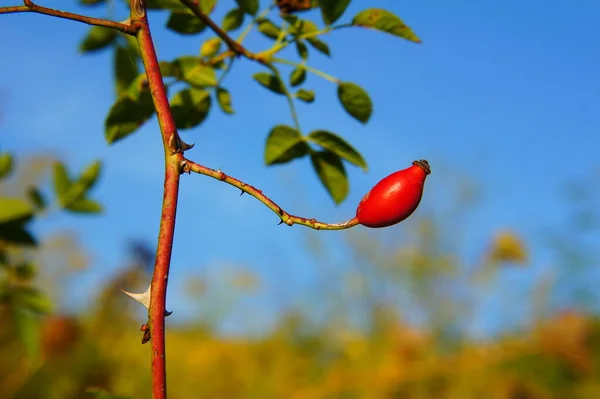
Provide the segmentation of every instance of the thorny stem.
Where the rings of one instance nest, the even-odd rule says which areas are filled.
[[[280,224],[284,223],[290,226],[296,224],[305,226],[317,230],[338,230],[347,229],[355,226],[359,223],[357,219],[353,218],[343,223],[327,223],[292,215],[285,211],[271,199],[262,193],[262,191],[240,180],[228,175],[221,171],[212,169],[196,163],[184,158],[181,166],[183,172],[193,172],[211,177],[217,180],[222,181],[240,189],[242,193],[247,193],[261,202],[279,216],[281,220]]]
[[[180,165],[183,159],[181,149],[183,144],[179,137],[169,104],[150,30],[143,0],[130,0],[132,23],[139,27],[137,38],[151,93],[156,110],[161,132],[165,156],[165,169],[164,192],[157,250],[151,286],[148,329],[150,328],[152,352],[151,358],[152,378],[152,390],[154,399],[166,399],[167,388],[166,383],[165,311],[168,276],[170,265],[175,225],[178,195],[181,169]]]
[[[37,5],[31,1],[25,0],[23,6],[16,6],[0,7],[0,14],[18,13],[27,12],[37,13],[75,21],[97,26],[115,29],[127,34],[134,35],[136,34],[136,27],[131,24],[126,24],[103,19],[95,18],[58,10]]]
[[[309,66],[305,64],[298,63],[284,59],[276,58],[271,58],[271,61],[274,62],[288,65],[303,69],[323,78],[333,83],[338,84],[340,83],[340,80],[315,68]]]

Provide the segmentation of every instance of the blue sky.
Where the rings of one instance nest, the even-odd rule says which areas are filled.
[[[256,185],[291,213],[336,222],[352,218],[357,202],[377,180],[417,159],[428,159],[432,167],[420,213],[439,215],[451,211],[450,193],[461,178],[473,179],[480,187],[479,204],[465,216],[455,216],[468,244],[460,250],[466,259],[476,258],[493,233],[502,228],[515,228],[533,248],[533,266],[525,271],[507,272],[502,284],[515,290],[526,286],[550,261],[539,234],[566,217],[559,191],[566,181],[585,178],[600,182],[600,166],[597,155],[600,144],[600,80],[598,76],[600,5],[596,0],[560,1],[458,1],[454,2],[354,1],[343,18],[347,19],[365,7],[384,7],[402,17],[424,41],[420,46],[384,34],[358,29],[336,31],[324,38],[332,48],[331,60],[312,52],[309,64],[341,79],[364,86],[375,103],[371,121],[364,126],[348,117],[337,102],[334,85],[315,76],[309,76],[305,87],[316,90],[317,100],[313,105],[298,104],[303,132],[321,128],[337,132],[362,151],[369,165],[368,173],[348,166],[351,191],[345,203],[336,207],[318,182],[307,159],[271,169],[262,164],[265,136],[273,124],[292,124],[285,100],[258,87],[249,77],[262,68],[246,60],[239,61],[225,83],[233,94],[234,117],[224,116],[216,107],[201,128],[181,133],[184,140],[197,144],[188,157]],[[108,208],[104,217],[52,216],[38,227],[42,233],[65,227],[76,231],[93,256],[93,262],[72,296],[81,303],[92,297],[86,289],[94,282],[108,277],[123,263],[123,239],[142,238],[154,245],[158,228],[162,183],[162,150],[156,120],[151,120],[135,135],[109,148],[103,137],[103,120],[114,98],[109,52],[83,56],[75,48],[89,27],[76,23],[32,14],[2,15],[0,50],[4,56],[0,68],[0,93],[5,110],[0,128],[0,148],[23,154],[51,150],[75,170],[97,158],[105,160],[105,170],[94,195]],[[340,233],[307,231],[301,227],[276,226],[277,217],[251,197],[239,197],[236,189],[201,176],[187,176],[183,179],[168,305],[176,310],[173,319],[180,321],[195,310],[176,288],[191,274],[212,274],[210,265],[240,262],[259,274],[266,283],[265,290],[284,291],[294,302],[310,291],[315,271],[304,243],[308,234],[322,236],[341,262],[346,256]],[[159,58],[170,59],[184,53],[197,53],[200,39],[182,38],[163,29],[165,14],[150,15]],[[383,240],[406,234],[411,224],[368,233]],[[253,33],[245,43],[250,50],[262,50],[270,42]],[[72,2],[46,1],[44,5],[85,12]],[[219,21],[231,2],[222,0],[215,14]],[[476,333],[487,329],[488,322],[472,327]],[[116,20],[126,18],[118,8]],[[103,9],[92,10],[102,17]]]

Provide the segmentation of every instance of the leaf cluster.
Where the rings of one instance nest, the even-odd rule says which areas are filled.
[[[53,164],[53,188],[54,200],[51,204],[40,187],[32,186],[25,188],[25,195],[19,196],[3,190],[5,180],[9,179],[15,170],[15,162],[12,154],[3,151],[0,155],[0,309],[10,309],[14,326],[30,358],[37,357],[39,350],[39,328],[40,316],[47,314],[52,310],[52,303],[45,293],[33,283],[38,273],[37,259],[31,254],[39,245],[39,240],[33,232],[31,226],[51,210],[55,208],[75,213],[94,214],[102,211],[102,206],[96,201],[90,198],[90,192],[98,180],[101,169],[101,161],[95,161],[89,165],[76,177],[70,177],[65,165],[58,161]]]
[[[332,54],[329,44],[323,39],[323,35],[339,29],[362,27],[387,33],[414,42],[420,41],[414,33],[399,17],[383,9],[372,8],[361,11],[348,22],[340,23],[346,12],[351,0],[335,1],[330,0],[308,1],[279,0],[261,10],[260,0],[236,0],[232,2],[223,1],[223,6],[231,6],[220,22],[221,33],[230,35],[243,28],[236,40],[240,45],[251,30],[255,29],[273,42],[271,46],[260,51],[246,51],[245,56],[264,65],[267,70],[253,74],[252,79],[265,89],[286,99],[290,107],[293,126],[279,123],[269,131],[266,141],[264,158],[266,165],[282,164],[306,156],[310,157],[313,168],[324,187],[336,203],[342,202],[348,194],[348,180],[344,164],[359,166],[366,170],[367,164],[359,152],[337,134],[323,129],[305,135],[302,131],[296,109],[296,101],[315,105],[317,97],[314,90],[305,86],[307,74],[313,73],[332,82],[342,109],[351,117],[362,124],[367,124],[373,114],[373,103],[367,91],[358,84],[333,77],[310,66],[311,50],[329,58]],[[177,128],[183,130],[199,127],[208,117],[215,102],[226,115],[235,114],[232,98],[232,90],[225,85],[225,78],[235,63],[235,53],[225,45],[221,34],[217,36],[201,37],[210,29],[180,0],[153,0],[146,3],[148,9],[168,13],[166,28],[176,34],[195,37],[200,35],[197,54],[186,54],[169,61],[161,61],[161,72],[170,93],[170,103]],[[155,114],[155,109],[141,65],[141,58],[134,39],[106,28],[92,27],[81,43],[80,49],[87,54],[112,47],[116,98],[105,119],[105,134],[108,142],[113,143],[134,133]],[[201,0],[196,3],[200,11],[210,16],[218,5],[216,0]],[[278,59],[277,54],[290,45],[296,48],[297,60]],[[291,67],[289,79],[283,80],[279,64]],[[320,10],[320,22],[299,16],[312,16],[316,10]],[[104,1],[82,1],[81,4],[98,4]]]

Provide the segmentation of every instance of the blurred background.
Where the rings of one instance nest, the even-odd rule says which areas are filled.
[[[379,179],[420,159],[427,159],[432,167],[420,208],[408,221],[380,231],[360,227],[344,232],[326,232],[279,225],[277,217],[257,201],[231,187],[197,174],[183,177],[167,305],[175,313],[167,319],[168,377],[170,398],[511,398],[600,398],[599,208],[600,194],[600,84],[599,3],[591,0],[545,2],[485,1],[424,3],[386,0],[354,0],[341,20],[347,20],[366,7],[386,8],[402,18],[424,40],[420,46],[383,33],[357,29],[340,30],[325,36],[333,56],[311,55],[309,65],[366,88],[374,102],[374,115],[365,126],[348,117],[338,103],[334,85],[311,74],[305,84],[316,91],[316,103],[297,105],[303,133],[322,128],[338,133],[363,153],[370,169],[348,168],[351,195],[336,207],[304,158],[279,167],[264,167],[263,156],[266,135],[274,124],[291,124],[286,102],[258,86],[250,77],[262,67],[241,59],[224,82],[233,96],[234,117],[214,108],[200,128],[182,132],[183,140],[197,144],[186,156],[258,187],[290,213],[336,223],[352,218],[359,200]],[[144,309],[119,291],[144,292],[150,280],[162,197],[162,149],[155,117],[130,137],[109,147],[104,138],[104,118],[114,100],[112,56],[109,51],[83,55],[76,50],[88,26],[34,14],[1,15],[0,111],[0,149],[14,155],[14,171],[0,182],[0,196],[25,197],[32,184],[51,194],[51,165],[57,159],[76,172],[98,158],[104,165],[93,195],[105,208],[100,216],[80,216],[50,209],[34,219],[30,229],[40,242],[36,248],[0,248],[19,261],[17,267],[0,269],[0,396],[4,398],[56,398],[123,397],[150,397],[149,347],[140,345],[140,325],[146,321]],[[169,60],[186,53],[196,54],[202,39],[182,37],[164,29],[167,13],[150,14],[159,59]],[[74,3],[47,0],[44,5],[121,21],[128,15],[120,2],[90,10]],[[254,31],[244,44],[254,52],[268,47],[270,42]],[[234,2],[221,0],[212,16],[219,22]],[[18,298],[25,298],[33,312],[21,312]],[[321,23],[317,12],[305,16]]]

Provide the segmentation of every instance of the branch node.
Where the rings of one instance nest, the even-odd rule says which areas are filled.
[[[179,167],[180,165],[180,172],[181,174],[186,173],[191,174],[191,170],[189,166],[188,161],[185,159],[184,159],[180,162]]]

